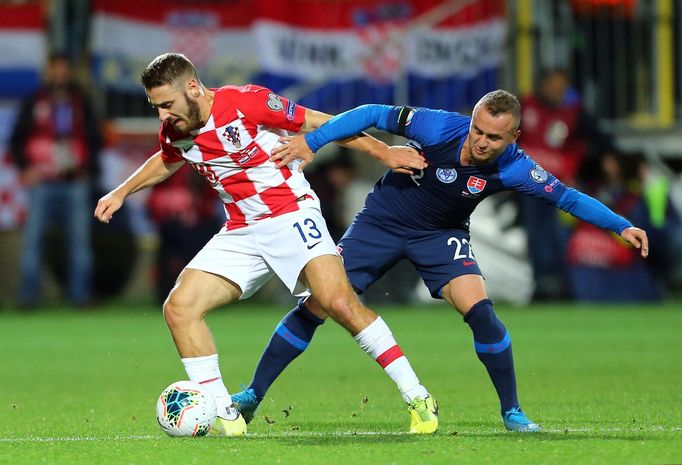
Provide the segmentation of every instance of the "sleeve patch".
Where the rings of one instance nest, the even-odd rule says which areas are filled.
[[[542,168],[539,164],[535,164],[534,168],[530,171],[530,177],[537,183],[544,183],[548,180],[548,175],[547,171]]]
[[[295,117],[295,113],[296,105],[294,102],[290,101],[288,103],[286,115],[287,120],[292,121],[294,121]]]
[[[276,94],[272,92],[268,94],[268,99],[266,103],[269,109],[273,110],[274,111],[281,111],[284,109],[284,105],[280,97]]]

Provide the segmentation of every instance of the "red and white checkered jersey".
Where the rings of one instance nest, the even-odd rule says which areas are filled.
[[[226,86],[216,89],[210,116],[205,126],[188,134],[178,133],[170,123],[164,122],[159,133],[163,160],[168,163],[175,163],[184,159],[210,183],[223,201],[227,217],[226,227],[231,230],[253,224],[260,220],[300,209],[300,199],[317,199],[302,173],[286,166],[278,169],[269,159],[272,150],[279,145],[278,137],[289,131],[298,132],[305,121],[305,109],[263,87],[255,85],[240,86]]]

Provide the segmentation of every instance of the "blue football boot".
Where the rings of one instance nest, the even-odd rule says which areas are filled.
[[[521,432],[540,432],[541,428],[539,425],[531,421],[519,407],[515,407],[510,409],[503,414],[503,420],[505,428],[510,431]]]
[[[231,395],[234,406],[239,410],[247,424],[251,422],[253,419],[260,402],[257,397],[254,390],[251,388],[247,388],[242,391]]]

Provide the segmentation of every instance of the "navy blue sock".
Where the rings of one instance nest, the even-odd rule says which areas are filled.
[[[492,301],[486,299],[475,304],[465,316],[464,320],[470,327],[473,333],[475,350],[479,359],[486,368],[499,397],[502,413],[514,407],[519,407],[511,343],[511,339],[505,327],[495,314]]]
[[[306,349],[316,330],[324,321],[313,314],[305,308],[303,301],[299,300],[298,305],[286,315],[276,327],[266,348],[260,359],[249,387],[253,388],[258,399],[262,399],[271,385],[289,363],[302,353]]]

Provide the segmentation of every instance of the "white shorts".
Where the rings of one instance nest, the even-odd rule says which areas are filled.
[[[256,224],[230,231],[223,228],[202,248],[186,267],[200,270],[223,276],[238,285],[242,292],[240,299],[245,299],[251,296],[276,274],[294,295],[305,291],[306,287],[298,282],[301,271],[309,261],[316,257],[324,255],[338,255],[336,246],[329,233],[319,208],[314,206],[260,221]]]

